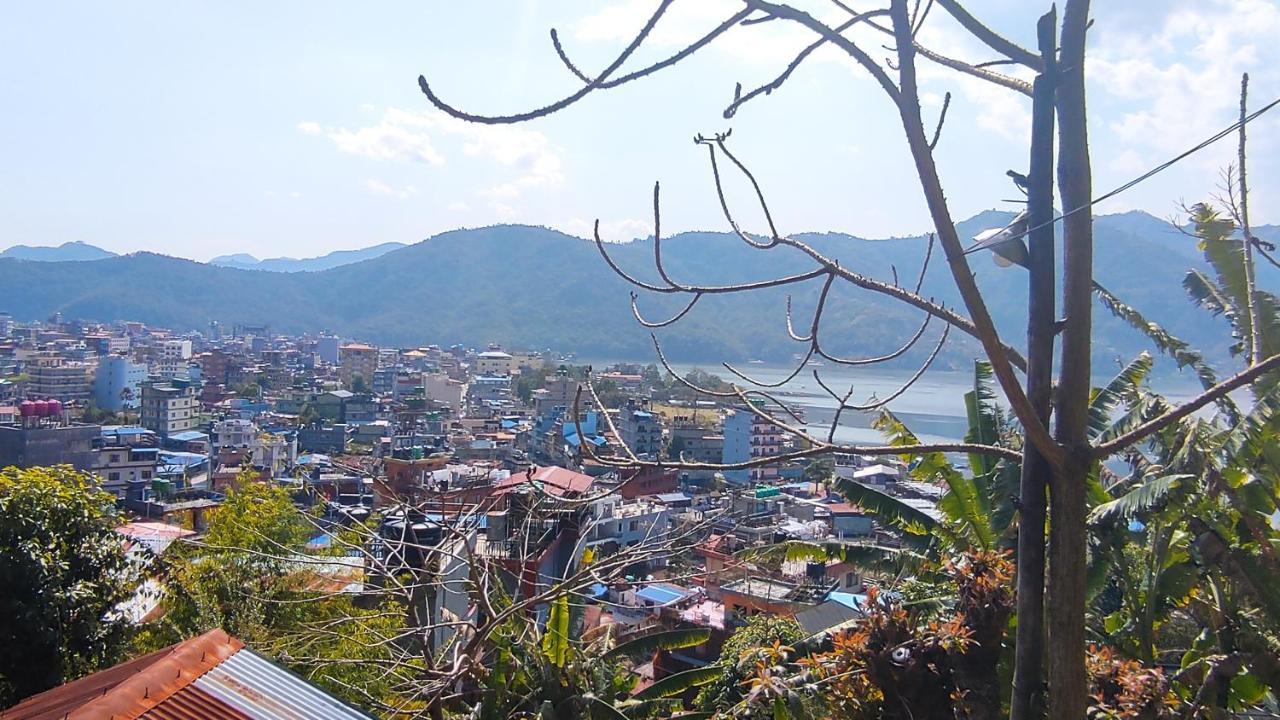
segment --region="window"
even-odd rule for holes
[[[152,472],[148,470],[143,470],[145,471],[141,471],[141,479],[152,479]]]
[[[628,529],[630,532],[634,532],[638,530],[638,520],[631,520],[629,523]]]
[[[853,572],[849,572],[846,574],[845,585],[846,588],[850,588],[854,587],[855,581],[855,575]]]
[[[114,464],[120,462],[120,455],[116,453],[112,453],[109,457],[109,462]]]
[[[120,477],[120,472],[109,472],[108,475],[108,480],[114,482],[119,481]]]

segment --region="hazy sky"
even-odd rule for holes
[[[721,116],[737,81],[747,89],[771,79],[810,35],[779,22],[738,29],[676,69],[587,99],[558,116],[515,127],[481,127],[450,120],[430,108],[416,85],[420,73],[450,102],[476,112],[514,112],[557,99],[579,85],[554,56],[547,30],[558,27],[570,54],[588,73],[603,67],[656,5],[656,0],[585,2],[220,2],[13,2],[0,10],[0,247],[82,240],[119,252],[149,250],[202,259],[225,253],[305,256],[388,241],[413,242],[447,229],[512,222],[550,225],[583,236],[598,216],[610,240],[649,234],[651,183],[663,181],[665,231],[724,228],[710,183],[705,151],[692,145],[692,135],[733,128],[733,146],[762,178],[783,231],[840,230],[870,237],[914,233],[929,229],[896,116],[874,81],[834,51],[815,53],[783,89],[744,108],[731,122]],[[1095,3],[1089,71],[1095,191],[1112,188],[1234,121],[1240,72],[1251,72],[1254,108],[1280,96],[1280,6],[1268,0],[1103,0]],[[962,218],[1014,195],[1004,170],[1024,167],[1030,104],[1014,94],[936,67],[922,67],[927,117],[935,116],[945,91],[954,95],[938,157],[955,213]],[[1230,139],[1105,205],[1103,212],[1139,208],[1168,217],[1179,200],[1202,200],[1235,150]],[[1280,113],[1279,109],[1252,126],[1252,212],[1257,222],[1280,222]],[[732,0],[678,0],[636,62],[659,59],[733,11]],[[971,10],[1023,44],[1031,44],[1035,16],[1049,4],[1027,0],[970,0]],[[977,61],[991,59],[936,8],[920,38],[933,48]],[[887,57],[877,36],[858,36],[875,57]],[[835,20],[831,2],[812,2],[813,13]]]

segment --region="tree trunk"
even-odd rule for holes
[[[1085,666],[1085,613],[1086,567],[1085,483],[1092,460],[1087,436],[1091,362],[1092,244],[1091,169],[1088,145],[1084,77],[1085,43],[1089,9],[1089,0],[1068,0],[1065,8],[1057,99],[1059,138],[1058,184],[1064,212],[1064,270],[1063,285],[1065,320],[1056,408],[1056,438],[1067,454],[1062,465],[1051,478],[1050,530],[1048,588],[1048,641],[1049,717],[1059,720],[1081,720],[1087,709],[1087,680]]]
[[[1029,255],[1028,266],[1029,290],[1027,372],[1027,395],[1041,422],[1048,428],[1050,419],[1054,340],[1056,269],[1054,253],[1053,189],[1054,112],[1056,45],[1056,10],[1052,10],[1041,18],[1037,30],[1045,71],[1034,80],[1033,109],[1028,198]],[[1029,720],[1043,716],[1043,691],[1046,488],[1051,466],[1035,446],[1026,442],[1021,467],[1017,559],[1017,622],[1014,674],[1010,713],[1011,720]]]

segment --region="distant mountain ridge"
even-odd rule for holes
[[[52,315],[103,321],[134,320],[181,330],[202,329],[208,322],[268,324],[275,332],[296,333],[326,330],[387,345],[503,343],[510,346],[574,351],[586,357],[652,358],[649,331],[633,319],[628,285],[609,269],[591,242],[539,226],[502,225],[446,232],[367,260],[313,272],[266,273],[144,253],[79,263],[29,262],[0,258],[0,307],[23,321]],[[1206,268],[1193,240],[1152,215],[1130,213],[1096,218],[1095,259],[1097,280],[1166,328],[1222,360],[1230,340],[1227,323],[1192,305],[1180,284],[1190,268]],[[679,322],[656,331],[673,361],[786,361],[806,348],[786,336],[784,307],[790,292],[797,324],[805,325],[820,285],[812,282],[746,294],[706,296]],[[663,260],[668,274],[678,282],[717,284],[753,281],[811,270],[808,258],[787,248],[760,253],[729,233],[689,232],[663,240]],[[920,326],[921,314],[883,296],[836,285],[823,326],[823,346],[831,352],[856,358],[892,352]],[[811,233],[800,236],[846,267],[885,281],[913,284],[926,245],[923,236],[870,240],[839,233]],[[994,319],[1008,343],[1022,345],[1025,337],[1026,273],[1018,268],[999,268],[986,257],[974,255],[969,259]],[[1096,362],[1101,373],[1151,345],[1100,308],[1095,312]],[[651,238],[607,246],[614,261],[641,280],[656,281]],[[951,307],[963,308],[940,252],[936,249],[921,292]],[[952,332],[937,367],[965,368],[980,351],[971,339]],[[640,292],[639,309],[651,320],[670,318],[689,298]],[[987,211],[959,224],[961,238],[1008,221],[1012,213]],[[917,363],[930,353],[938,328],[934,327],[901,359],[903,364]],[[1263,289],[1280,288],[1280,270],[1259,271]],[[1280,227],[1256,228],[1260,237],[1280,241]]]
[[[0,252],[0,258],[12,258],[22,260],[46,262],[79,261],[88,261],[99,260],[117,256],[117,254],[99,247],[80,241],[71,241],[58,246],[33,246],[18,244]]]
[[[325,270],[379,257],[387,253],[404,248],[406,244],[398,242],[387,242],[361,249],[335,251],[322,256],[300,259],[288,257],[269,258],[261,260],[251,255],[243,253],[216,257],[210,260],[208,264],[227,267],[275,272],[313,272]]]

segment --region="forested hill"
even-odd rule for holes
[[[591,242],[539,227],[507,225],[447,232],[364,261],[317,272],[282,273],[226,267],[146,253],[75,262],[43,262],[0,258],[0,307],[20,319],[37,319],[60,311],[64,317],[108,321],[129,319],[179,329],[199,329],[215,318],[223,323],[266,323],[279,332],[329,331],[386,344],[500,342],[513,347],[569,349],[584,356],[645,358],[652,355],[648,331],[633,320],[628,286],[607,267]],[[1096,224],[1096,277],[1102,284],[1195,345],[1218,352],[1229,343],[1225,322],[1191,305],[1180,284],[1188,268],[1203,267],[1193,240],[1148,214],[1131,213],[1099,217]],[[786,288],[748,294],[704,298],[685,319],[658,332],[673,359],[692,361],[763,359],[784,360],[805,349],[787,337],[784,315]],[[679,282],[717,284],[763,279],[811,268],[804,255],[787,247],[765,252],[750,248],[729,234],[697,232],[674,236],[662,244],[667,270]],[[919,326],[920,314],[873,293],[837,288],[823,324],[824,345],[832,352],[865,355],[892,351]],[[866,240],[833,232],[802,236],[846,267],[880,278],[913,285],[927,243],[923,237]],[[1011,344],[1023,342],[1026,275],[1020,268],[998,268],[987,256],[973,255],[970,260],[996,319]],[[1148,347],[1145,341],[1098,309],[1097,357],[1104,362]],[[652,240],[609,245],[614,260],[641,278],[654,279]],[[939,249],[926,277],[922,293],[954,306],[960,306]],[[641,295],[639,306],[652,320],[671,316],[686,299]],[[975,354],[976,344],[954,333],[940,362],[948,366],[962,366]],[[1007,221],[1011,214],[988,211],[960,224],[963,238]],[[819,286],[793,286],[797,322],[805,325]],[[901,361],[916,362],[932,348],[933,329]],[[1280,275],[1268,271],[1262,286],[1280,287]],[[1258,234],[1280,236],[1273,227]]]

